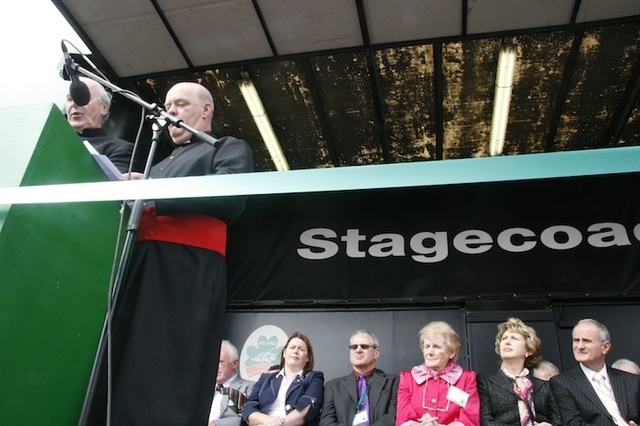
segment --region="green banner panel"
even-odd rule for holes
[[[120,202],[111,201],[92,203],[27,204],[4,206],[0,231],[0,366],[0,425],[66,425],[77,424],[105,316],[109,280],[118,234]],[[0,141],[2,149],[0,186],[8,187],[102,181],[107,179],[55,105],[39,105],[30,107],[0,109],[0,125],[6,134]]]

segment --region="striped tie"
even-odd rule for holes
[[[628,426],[628,423],[623,418],[620,412],[612,390],[606,380],[604,376],[599,373],[597,373],[592,377],[596,384],[596,388],[598,392],[598,395],[606,408],[613,418],[615,423],[620,426]]]

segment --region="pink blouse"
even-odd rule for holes
[[[419,419],[426,413],[438,417],[438,424],[460,426],[479,426],[480,421],[479,417],[480,403],[477,388],[475,372],[464,370],[456,363],[450,362],[445,369],[435,374],[425,365],[416,366],[411,370],[402,372],[400,376],[397,403],[396,426],[411,426],[419,424]],[[452,386],[462,391],[451,393]],[[452,395],[452,400],[447,399],[448,394]],[[465,405],[463,400],[469,395]]]

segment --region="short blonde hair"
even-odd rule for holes
[[[522,335],[525,339],[525,348],[530,354],[525,360],[525,367],[530,368],[534,368],[538,366],[542,360],[542,357],[538,354],[541,346],[541,341],[538,337],[536,331],[531,327],[526,325],[523,321],[518,318],[510,318],[498,326],[498,333],[495,342],[495,350],[498,355],[500,355],[500,343],[504,334],[508,331]]]
[[[453,359],[455,362],[458,356],[461,343],[458,335],[449,324],[443,321],[432,321],[424,326],[419,333],[420,343],[421,349],[424,344],[424,341],[431,337],[440,336],[444,339],[445,346],[448,351],[454,354]]]

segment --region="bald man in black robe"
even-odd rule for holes
[[[242,196],[188,199],[156,200],[143,212],[127,277],[115,310],[112,328],[112,364],[113,368],[112,425],[206,425],[214,393],[221,338],[221,325],[226,303],[226,272],[225,255],[227,226],[242,213],[246,201]],[[252,172],[254,168],[252,152],[245,141],[228,136],[219,139],[215,146],[198,139],[184,129],[169,125],[169,133],[176,147],[171,154],[152,168],[150,175],[152,179]],[[213,100],[208,90],[199,84],[183,82],[173,86],[166,95],[165,108],[168,113],[177,116],[196,130],[210,133],[213,114]],[[93,411],[92,421],[99,418]],[[133,179],[142,177],[134,172]]]

